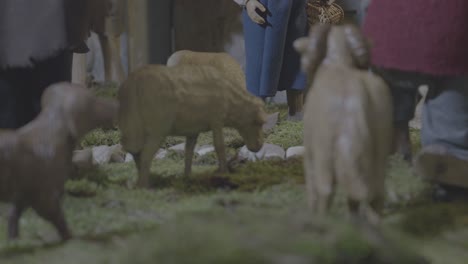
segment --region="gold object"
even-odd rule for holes
[[[311,25],[318,23],[325,24],[340,24],[344,19],[344,12],[342,8],[337,4],[333,2],[329,1],[317,0],[309,0],[307,7],[308,22]]]

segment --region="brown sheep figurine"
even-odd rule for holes
[[[154,155],[167,135],[186,136],[185,153],[185,176],[191,175],[191,166],[194,150],[199,133],[209,131],[213,132],[214,145],[219,161],[219,170],[223,172],[227,170],[223,133],[223,127],[231,127],[237,129],[244,139],[249,150],[254,151],[260,150],[263,144],[263,134],[262,127],[266,120],[266,115],[263,102],[251,94],[239,83],[227,77],[228,73],[220,69],[206,65],[189,65],[183,64],[171,67],[160,65],[147,65],[131,73],[126,81],[121,86],[119,92],[120,109],[119,114],[119,126],[122,133],[121,143],[125,150],[133,155],[139,174],[137,186],[147,187],[149,183],[150,166]]]
[[[391,153],[392,127],[392,104],[389,89],[382,79],[367,70],[369,62],[369,47],[361,32],[353,25],[332,26],[328,25],[317,25],[312,27],[309,36],[295,41],[295,48],[301,53],[303,70],[308,73],[313,81],[307,99],[304,117],[304,144],[305,148],[304,165],[309,206],[317,213],[324,214],[329,210],[337,184],[343,187],[347,194],[349,210],[352,214],[364,216],[369,222],[377,224],[383,207],[385,193],[384,182],[387,156]]]
[[[49,221],[55,226],[64,241],[71,237],[61,206],[61,198],[64,192],[64,184],[72,169],[72,153],[78,140],[89,131],[99,126],[106,127],[111,127],[115,121],[117,114],[117,102],[113,101],[95,98],[88,90],[81,86],[68,83],[60,83],[49,86],[42,96],[42,110],[38,117],[23,127],[15,131],[4,130],[0,131],[0,201],[13,204],[8,221],[8,238],[13,239],[19,237],[19,220],[23,211],[31,206],[40,216]]]

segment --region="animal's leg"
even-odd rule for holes
[[[19,220],[25,208],[21,205],[17,204],[14,204],[9,213],[8,226],[8,238],[10,239],[14,239],[18,238],[19,234]]]
[[[227,166],[225,150],[224,139],[223,133],[222,126],[217,126],[213,128],[213,138],[215,150],[217,155],[219,164],[219,168],[218,171],[221,172],[226,172],[227,170]]]
[[[315,186],[316,188],[314,181],[314,170],[312,154],[310,153],[311,151],[306,150],[304,156],[304,167],[305,179],[306,187],[307,203],[309,207],[314,213],[317,212],[317,192]]]
[[[317,144],[313,147],[315,147],[313,160],[314,172],[314,187],[316,191],[317,197],[317,212],[319,215],[323,215],[327,214],[330,208],[333,198],[335,191],[336,180],[335,169],[335,160],[333,156],[333,152],[329,151],[325,151],[321,148],[317,147],[321,144]],[[323,147],[322,145],[319,147]]]
[[[193,136],[188,136],[186,137],[185,152],[185,175],[186,177],[190,176],[192,167],[192,162],[195,148],[198,136],[198,134],[197,134]]]
[[[348,207],[349,211],[352,217],[357,217],[359,214],[360,206],[360,202],[354,199],[350,198],[347,199]]]
[[[381,195],[379,194],[370,204],[370,205],[374,210],[377,214],[381,215],[383,212],[385,200],[385,195]]]
[[[333,199],[334,194],[334,190],[330,190],[330,191],[323,192],[319,192],[318,197],[318,208],[317,210],[320,215],[324,215],[328,213],[330,209]]]
[[[333,169],[333,165],[332,160],[327,157],[319,157],[318,154],[314,161],[314,165],[316,168],[315,182],[314,182],[317,195],[317,211],[319,215],[323,215],[327,214],[331,206],[335,190],[336,181],[335,177],[335,173]],[[323,153],[320,155],[328,155]]]
[[[113,81],[119,83],[123,82],[124,76],[120,54],[120,37],[99,35],[99,39],[102,49],[104,63],[105,77],[105,81]]]
[[[368,206],[366,206],[364,213],[363,211],[365,219],[372,225],[378,225],[380,222],[381,214],[383,206],[383,197],[378,197],[371,201]]]
[[[49,221],[54,225],[61,237],[63,241],[69,240],[72,236],[67,224],[61,205],[60,198],[51,197],[50,199],[39,201],[33,205],[33,209],[37,212],[38,215]]]
[[[380,217],[383,213],[385,202],[385,193],[386,195],[385,186],[385,180],[387,164],[387,160],[388,156],[386,151],[381,151],[379,158],[376,163],[375,167],[373,168],[375,172],[375,181],[373,185],[374,189],[373,192],[372,199],[369,204],[369,210],[373,211],[368,213],[367,217],[370,222],[377,225],[380,221]]]
[[[141,188],[145,188],[149,187],[149,181],[151,164],[155,154],[157,151],[163,138],[164,137],[153,138],[151,141],[146,141],[141,152],[133,156],[138,170],[138,177],[137,186]]]

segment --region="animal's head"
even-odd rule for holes
[[[307,37],[303,37],[298,39],[294,42],[294,47],[301,57],[301,67],[303,71],[310,75],[314,75],[318,67],[326,55],[327,51],[327,37],[330,30],[331,26],[327,24],[317,24],[312,26]]]
[[[99,127],[106,128],[110,128],[114,126],[117,119],[118,105],[118,101],[98,98],[83,86],[69,83],[58,83],[48,87],[45,91],[42,97],[42,102],[43,111],[59,111],[61,120],[51,120],[51,122],[64,122],[70,136],[75,139],[79,139],[91,130]]]
[[[351,55],[353,59],[354,65],[359,68],[364,69],[368,68],[370,65],[370,51],[371,45],[369,39],[366,38],[361,30],[357,26],[350,24],[342,26],[341,31],[342,31],[346,41],[348,51]]]
[[[324,59],[335,62],[344,63],[359,68],[368,68],[370,60],[370,46],[368,41],[357,27],[350,24],[335,26],[324,24],[316,24],[310,29],[309,36],[297,39],[294,43],[294,47],[301,54],[301,64],[302,70],[309,74],[309,76],[313,76]]]
[[[244,140],[247,147],[250,151],[257,152],[262,148],[264,139],[263,126],[265,124],[267,116],[264,109],[264,105],[263,101],[255,97],[250,101],[250,105],[246,107],[247,112],[246,113],[239,122],[240,123],[237,129]]]

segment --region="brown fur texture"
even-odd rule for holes
[[[369,54],[368,45],[359,30],[350,24],[341,26],[317,26],[311,29],[310,37],[297,40],[295,48],[302,54],[302,68],[312,75],[313,82],[308,95],[304,118],[304,142],[305,150],[304,165],[309,206],[317,213],[324,214],[329,209],[337,184],[342,186],[347,193],[349,208],[352,214],[362,213],[369,222],[377,223],[383,207],[385,192],[384,184],[386,161],[391,150],[392,130],[392,104],[389,89],[382,79],[363,69],[369,63]]]
[[[227,77],[232,78],[232,80],[238,83],[238,84],[246,89],[246,81],[244,72],[241,66],[232,56],[227,53],[223,52],[198,52],[187,50],[181,50],[174,53],[168,58],[167,65],[171,67],[182,64],[191,65],[209,65],[217,68],[225,72]]]
[[[125,150],[133,154],[139,173],[138,186],[147,187],[149,178],[151,161],[167,135],[183,136],[187,138],[185,149],[185,174],[189,175],[191,171],[191,166],[194,149],[199,133],[207,131],[213,131],[214,144],[219,162],[219,171],[227,171],[227,169],[222,127],[231,127],[237,129],[245,141],[248,148],[253,151],[257,151],[263,146],[263,137],[262,126],[266,120],[266,115],[263,102],[251,94],[238,83],[228,78],[225,72],[214,67],[205,65],[181,65],[170,67],[159,65],[147,65],[130,74],[119,90],[120,109],[119,114],[119,124],[122,134],[122,144]]]
[[[19,236],[19,220],[25,209],[32,207],[40,216],[49,221],[55,226],[63,240],[71,238],[61,206],[61,197],[64,191],[64,184],[72,169],[72,153],[76,144],[81,137],[89,131],[99,126],[112,126],[116,119],[118,106],[116,102],[96,98],[82,86],[66,83],[58,83],[47,88],[42,97],[42,105],[43,109],[36,119],[16,131],[1,130],[0,135],[0,201],[7,202],[13,204],[9,217],[8,226],[8,237],[12,239]]]

